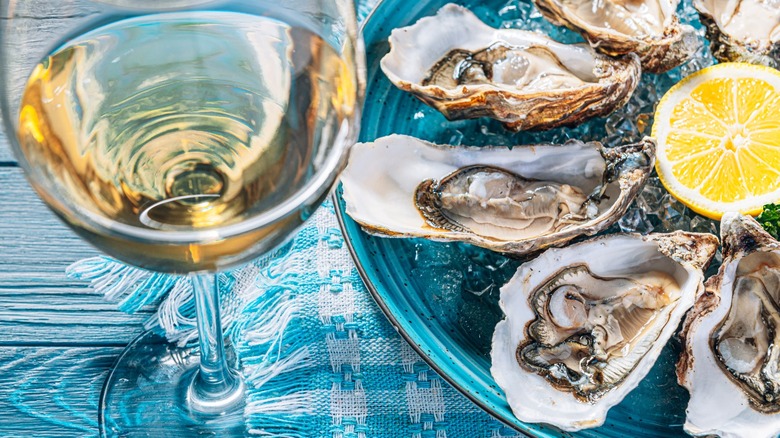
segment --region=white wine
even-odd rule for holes
[[[141,267],[178,272],[219,268],[242,261],[275,244],[304,218],[296,211],[269,226],[226,237],[216,233],[208,239],[170,239],[158,237],[212,229],[218,230],[268,212],[302,191],[335,158],[343,166],[341,154],[330,153],[331,148],[343,148],[357,104],[357,79],[353,59],[343,59],[340,53],[308,28],[270,18],[225,11],[156,14],[122,20],[90,31],[61,45],[39,63],[29,78],[20,109],[18,139],[30,168],[46,174],[46,180],[55,181],[57,198],[43,197],[79,233],[108,253]],[[122,229],[131,229],[138,238],[118,238],[62,212],[83,210],[98,223],[111,223]],[[300,207],[314,207],[323,198],[336,176],[334,172],[315,197]]]

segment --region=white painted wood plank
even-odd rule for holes
[[[77,28],[85,26],[92,19],[78,14],[67,18],[51,18],[47,19],[27,18],[14,19],[14,23],[6,27],[6,31],[0,38],[0,50],[13,55],[5,59],[2,66],[6,82],[3,86],[9,97],[10,116],[14,117],[18,114],[19,104],[25,85],[33,68],[52,50],[60,44],[62,40]],[[19,2],[23,4],[36,2]]]
[[[96,11],[102,8],[107,9],[111,9],[108,5],[102,6],[94,0],[48,0],[44,1],[38,0],[34,1],[23,0],[19,1],[3,2],[4,6],[0,10],[0,19],[6,19],[10,17],[18,18],[19,17],[34,19],[42,21],[58,18],[65,18],[75,16],[83,16]]]
[[[11,152],[10,146],[8,140],[4,131],[0,125],[0,163],[7,162],[16,162],[16,160]]]
[[[71,263],[82,258],[97,255],[98,251],[86,244],[51,213],[30,187],[19,168],[7,167],[0,169],[0,185],[2,191],[0,207],[0,289],[6,289],[13,286],[27,286],[31,284],[75,284],[65,278],[64,269]]]
[[[20,168],[0,167],[0,187],[4,188],[0,201],[0,300],[0,345],[18,345],[24,343],[33,343],[81,345],[121,345],[131,340],[140,331],[140,324],[148,318],[149,312],[134,315],[127,315],[116,310],[114,305],[106,302],[85,283],[69,279],[65,276],[65,268],[74,261],[99,254],[96,250],[86,244],[55,217],[37,197],[24,179]]]
[[[65,312],[81,311],[96,312],[114,311],[117,304],[104,301],[100,295],[95,293],[86,285],[70,286],[66,284],[60,285],[55,284],[50,286],[42,286],[34,285],[28,288],[0,289],[0,312],[27,311],[33,309],[45,302],[45,308],[54,307]]]
[[[14,118],[18,111],[18,104],[28,77],[33,68],[46,54],[66,37],[94,20],[99,12],[111,10],[109,6],[101,6],[97,3],[86,0],[50,0],[46,1],[22,1],[0,2],[0,20],[4,21],[4,31],[0,36],[0,49],[6,54],[0,67],[9,85],[3,84],[3,93],[7,93],[12,110],[9,115]],[[0,162],[15,161],[10,151],[5,134],[0,131]],[[1,92],[0,97],[5,98]]]

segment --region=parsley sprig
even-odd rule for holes
[[[776,239],[780,239],[780,204],[768,204],[763,207],[763,211],[756,219],[768,233]]]

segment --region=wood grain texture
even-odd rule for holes
[[[141,324],[151,312],[128,315],[117,311],[115,305],[106,302],[85,283],[67,279],[64,270],[73,261],[96,255],[97,251],[82,241],[47,209],[28,185],[11,152],[7,137],[0,125],[0,234],[0,325],[0,437],[77,437],[97,435],[97,407],[100,390],[111,366],[126,344],[141,332]],[[8,93],[12,107],[19,97],[29,71],[45,52],[75,25],[86,22],[95,12],[95,7],[85,0],[58,0],[54,2],[2,2],[0,21],[12,15],[19,26],[16,32],[0,35],[2,50],[15,55],[0,66],[12,84]]]
[[[55,0],[51,1],[12,1],[0,3],[0,19],[6,22],[0,40],[0,50],[9,56],[4,57],[2,66],[7,88],[3,90],[8,94],[11,115],[18,114],[18,103],[30,73],[35,65],[67,36],[77,29],[86,27],[102,11],[109,9],[87,0]]]
[[[97,408],[100,391],[109,369],[126,344],[142,330],[140,324],[150,315],[149,311],[130,316],[119,312],[84,283],[68,279],[63,270],[73,262],[99,253],[80,239],[47,210],[25,181],[8,144],[8,138],[0,125],[0,282],[0,437],[80,437],[97,435]],[[11,115],[15,116],[23,87],[32,68],[65,34],[85,25],[108,7],[88,0],[0,0],[0,48],[7,56],[0,60],[0,68],[12,85],[0,92],[0,100],[8,97]],[[7,24],[13,19],[14,29]]]
[[[4,131],[0,123],[0,164],[6,164],[15,163],[16,160],[12,153],[9,145],[8,140]]]
[[[96,250],[87,245],[47,210],[24,180],[21,169],[10,167],[0,167],[0,187],[4,187],[0,214],[0,244],[0,345],[44,344],[93,345],[124,345],[138,333],[139,325],[150,315],[146,312],[135,315],[129,315],[116,311],[114,305],[104,302],[101,296],[88,288],[86,283],[68,279],[65,274],[65,268],[74,261],[99,254]]]
[[[73,261],[98,254],[96,250],[87,245],[55,217],[39,199],[25,180],[21,169],[13,167],[2,167],[0,171],[0,187],[2,187],[2,203],[0,228],[3,238],[0,243],[0,288],[19,284],[26,281],[49,284],[54,283],[61,284],[64,278],[63,269]]]
[[[0,437],[70,437],[97,436],[97,406],[100,390],[110,367],[125,345],[141,331],[140,324],[150,315],[146,312],[131,316],[117,311],[114,305],[105,301],[84,283],[68,279],[63,271],[69,264],[81,258],[96,255],[97,251],[83,242],[53,215],[36,196],[23,177],[21,169],[13,167],[0,167],[0,185],[3,189],[0,205],[0,285]]]
[[[81,258],[97,255],[97,251],[83,242],[51,213],[36,196],[23,177],[21,168],[0,166],[0,185],[3,189],[0,201],[0,281],[0,437],[80,437],[97,435],[97,406],[100,390],[110,367],[125,345],[141,331],[140,324],[149,316],[148,312],[130,316],[117,311],[114,305],[106,302],[85,283],[68,279],[63,271],[69,264]]]
[[[97,409],[100,391],[109,369],[122,349],[116,347],[67,348],[12,347],[2,347],[0,351],[0,437],[84,437],[97,435]]]

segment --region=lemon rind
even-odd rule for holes
[[[682,185],[676,178],[672,177],[672,165],[666,154],[666,140],[670,132],[668,123],[661,125],[658,120],[669,120],[676,105],[683,99],[689,96],[692,90],[700,84],[708,80],[720,78],[736,79],[741,78],[762,79],[774,86],[780,95],[780,72],[774,68],[746,63],[721,63],[701,70],[686,77],[670,88],[657,104],[652,131],[652,135],[658,141],[657,158],[655,166],[660,181],[675,198],[695,212],[718,221],[726,211],[738,211],[744,214],[757,215],[762,211],[763,205],[780,200],[780,190],[775,191],[733,202],[723,202],[711,200],[703,196],[700,192]]]

